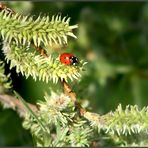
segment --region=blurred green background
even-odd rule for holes
[[[63,17],[67,16],[71,17],[70,25],[79,24],[79,28],[75,32],[78,38],[77,40],[69,38],[69,43],[66,51],[72,52],[80,59],[85,59],[88,63],[85,68],[86,69],[80,81],[75,81],[71,84],[79,99],[85,107],[88,107],[88,109],[97,113],[103,114],[115,109],[120,102],[123,106],[123,107],[129,104],[136,104],[140,107],[147,106],[148,104],[148,36],[148,2],[47,2],[13,1],[11,2],[7,2],[8,6],[18,12],[24,14],[30,14],[36,16],[40,14],[49,14],[50,16],[61,13]],[[32,139],[30,133],[22,128],[22,120],[13,110],[4,110],[1,106],[0,111],[0,146],[26,146],[33,145]],[[21,94],[21,96],[29,102],[34,103],[39,99],[43,99],[44,92],[50,92],[51,87],[55,92],[61,90],[60,84],[53,84],[51,83],[47,84],[43,82],[35,82],[30,76],[27,80],[19,74],[15,74],[15,69],[9,70],[8,65],[6,66],[7,72],[11,72],[14,89]],[[1,59],[4,59],[3,55],[1,53]]]

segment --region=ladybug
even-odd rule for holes
[[[78,58],[72,54],[70,53],[62,53],[60,56],[60,62],[67,65],[77,65],[79,62]]]

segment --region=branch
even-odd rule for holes
[[[48,56],[46,52],[47,51],[40,47],[37,47],[34,45],[35,48],[40,54],[41,55],[46,58],[48,58]]]
[[[98,132],[100,132],[100,130],[104,130],[107,133],[111,132],[110,133],[114,134],[115,132],[119,135],[125,135],[133,133],[138,133],[142,132],[147,134],[148,132],[148,107],[145,107],[139,111],[138,106],[131,106],[127,105],[125,110],[123,110],[121,105],[120,104],[114,112],[110,112],[104,115],[99,116],[101,115],[94,113],[86,111],[83,107],[82,109],[81,105],[76,101],[74,102],[79,105],[75,107],[80,111],[80,114],[90,122],[92,126],[96,126],[98,128]],[[11,108],[19,113],[20,116],[24,117],[28,110],[27,109],[21,101],[16,99],[14,96],[6,95],[0,95],[0,102],[5,106],[3,107]],[[29,103],[27,103],[30,108],[33,112],[40,111],[37,106]],[[47,111],[48,113],[48,109],[46,109]],[[47,104],[48,106],[50,105],[48,104]]]
[[[62,81],[63,85],[65,94],[69,96],[75,104],[75,106],[78,110],[81,116],[82,116],[88,120],[89,120],[91,124],[98,127],[98,131],[102,130],[101,129],[105,130],[106,133],[110,132],[114,133],[115,131],[118,135],[122,134],[126,134],[125,135],[133,133],[140,133],[141,131],[147,133],[148,133],[148,107],[145,107],[141,110],[138,109],[138,106],[131,106],[127,105],[125,110],[123,110],[121,104],[117,107],[116,111],[107,113],[107,114],[101,116],[98,114],[86,111],[77,101],[76,98],[76,94],[72,91],[71,87],[66,83],[68,82]]]
[[[64,80],[62,82],[64,90],[64,93],[70,97],[72,101],[73,102],[74,102],[76,108],[79,112],[82,117],[86,111],[80,104],[76,99],[76,94],[71,88],[69,84]]]
[[[22,102],[21,102],[13,96],[4,94],[0,94],[0,101],[3,105],[5,108],[10,108],[18,112],[20,116],[24,117],[27,111],[26,107],[24,106]],[[32,111],[36,112],[38,110],[37,106],[29,103],[27,103],[29,107],[30,107]]]
[[[42,16],[44,17],[39,16],[35,21],[32,16],[24,16],[17,13],[8,13],[5,9],[0,12],[0,31],[2,35],[3,40],[7,40],[9,43],[13,41],[18,45],[30,45],[33,41],[33,44],[37,47],[41,46],[41,45],[45,46],[52,45],[53,43],[61,45],[66,44],[67,44],[67,40],[68,36],[70,36],[74,38],[76,38],[72,31],[79,26],[77,25],[69,26],[70,18],[65,17],[62,19],[60,15],[50,17],[48,16]]]
[[[33,52],[29,51],[29,48],[31,47],[27,47],[21,46],[17,47],[16,44],[9,44],[4,42],[3,49],[2,49],[5,54],[8,63],[10,60],[10,70],[12,67],[16,67],[16,71],[17,73],[21,72],[21,74],[26,76],[27,79],[30,76],[32,76],[36,81],[38,77],[40,79],[38,80],[46,81],[47,83],[51,80],[54,82],[52,83],[57,83],[59,79],[67,81],[68,81],[69,78],[72,82],[74,79],[78,79],[80,77],[83,70],[83,66],[87,63],[81,60],[78,66],[72,66],[74,65],[69,66],[65,65],[60,62],[59,57],[53,59],[51,55],[45,58],[45,55],[44,57],[40,55],[36,55],[36,52]]]
[[[100,116],[97,114],[90,112],[89,112],[81,106],[81,104],[77,101],[76,97],[76,93],[74,92],[73,91],[69,84],[64,80],[61,82],[63,83],[64,93],[69,96],[74,103],[77,110],[79,111],[80,115],[84,117],[90,121],[92,121],[96,123],[96,124],[98,123],[99,125],[99,123],[103,124],[105,122],[105,118],[104,120],[103,115],[101,119]]]
[[[0,11],[5,10],[9,12],[7,13],[10,13],[14,15],[15,14],[17,13],[13,10],[7,7],[5,3],[1,2],[0,3]],[[47,57],[48,57],[46,51],[40,47],[36,47],[32,42],[31,45],[33,45],[33,46],[42,56]]]

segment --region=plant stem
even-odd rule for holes
[[[82,117],[86,111],[80,104],[76,99],[76,94],[72,89],[68,83],[64,80],[62,82],[64,90],[64,93],[70,97],[72,101],[73,102],[74,102],[76,108],[79,112]]]
[[[17,111],[18,112],[20,116],[24,117],[26,113],[27,109],[26,111],[26,108],[21,101],[17,99],[13,96],[4,94],[0,94],[0,101],[3,105],[5,108],[10,108]],[[27,103],[29,107],[30,107],[32,111],[36,112],[38,110],[37,106],[29,103]]]

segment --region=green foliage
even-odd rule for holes
[[[30,76],[31,76],[36,80],[38,76],[39,80],[47,81],[46,82],[48,83],[49,80],[53,80],[54,83],[57,83],[59,79],[68,81],[68,77],[72,82],[74,80],[72,79],[77,79],[81,76],[80,72],[81,73],[83,69],[83,65],[84,65],[87,63],[81,60],[79,65],[77,66],[67,66],[63,64],[60,62],[58,57],[54,59],[51,54],[48,58],[46,58],[44,57],[36,54],[36,52],[29,52],[29,47],[20,46],[16,46],[16,44],[12,44],[4,43],[3,50],[6,56],[7,62],[11,61],[10,62],[10,68],[15,67],[16,67],[16,72],[18,73],[20,72],[28,78]]]
[[[58,94],[52,93],[52,95],[50,96],[46,94],[45,99],[46,100],[38,103],[40,110],[34,114],[38,117],[36,118],[31,114],[29,110],[28,109],[28,114],[27,114],[23,123],[24,128],[29,129],[31,132],[34,138],[37,147],[38,146],[89,146],[91,137],[92,137],[92,130],[88,123],[85,119],[81,118],[80,117],[78,113],[76,113],[74,105],[71,101],[69,97],[64,95],[65,94]],[[41,121],[44,126],[45,130],[44,130],[41,125],[40,123]],[[39,118],[40,122],[36,119]]]
[[[98,114],[94,114],[86,113],[86,118],[92,122],[92,125],[94,125],[98,127],[98,131],[100,131],[102,129],[107,133],[113,134],[124,135],[130,135],[133,133],[137,134],[141,132],[147,134],[148,134],[148,107],[144,107],[140,110],[139,110],[137,105],[134,106],[130,105],[126,106],[125,110],[123,109],[122,108],[121,103],[114,112],[109,112],[108,114],[101,116],[96,115]]]
[[[9,91],[12,86],[12,84],[10,83],[12,83],[10,79],[10,74],[6,75],[5,74],[4,64],[1,60],[0,63],[0,94],[2,94],[8,92],[8,89]]]
[[[36,52],[29,52],[31,42],[32,40],[35,46],[43,46],[52,45],[53,42],[57,44],[63,44],[67,43],[67,36],[71,36],[75,37],[73,33],[72,34],[72,29],[77,28],[77,25],[69,26],[70,19],[65,17],[61,20],[61,16],[52,17],[51,21],[49,20],[49,16],[45,17],[40,16],[34,21],[32,17],[25,17],[18,14],[13,15],[10,13],[6,13],[6,11],[2,11],[0,14],[0,20],[1,24],[0,28],[2,37],[4,42],[3,50],[6,56],[7,61],[11,61],[10,69],[11,68],[16,66],[16,72],[20,72],[28,78],[30,75],[36,80],[38,76],[40,81],[41,80],[48,82],[49,80],[53,80],[54,83],[57,83],[59,79],[68,81],[68,78],[72,80],[77,79],[81,76],[80,73],[85,62],[80,61],[80,64],[77,66],[66,66],[60,63],[59,58],[53,59],[51,55],[47,58],[41,57],[43,56],[36,55]]]
[[[38,103],[39,107],[39,111],[35,113],[35,117],[28,109],[28,115],[27,113],[23,124],[24,128],[29,129],[33,136],[37,146],[91,146],[94,140],[96,140],[96,136],[100,137],[103,130],[109,140],[109,138],[113,141],[115,145],[122,146],[134,145],[138,144],[142,145],[139,140],[142,135],[148,135],[148,108],[144,107],[142,110],[138,110],[138,106],[126,106],[126,110],[123,110],[120,104],[114,112],[110,112],[102,116],[98,114],[87,112],[84,115],[85,118],[79,116],[79,114],[73,109],[75,108],[69,97],[63,94],[59,95],[59,94],[52,93],[52,96],[46,95],[44,101]],[[133,140],[126,138],[133,135],[140,137],[137,142]],[[98,138],[96,142],[99,143],[102,138]],[[146,145],[148,142],[145,138],[145,143],[142,144]],[[96,129],[99,132],[96,135]],[[43,124],[41,126],[40,122]],[[44,125],[44,128],[41,127]],[[38,119],[41,121],[36,120]]]
[[[79,21],[79,32],[78,36],[79,40],[75,43],[72,41],[68,42],[68,36],[76,38],[73,33],[73,29],[77,28],[77,25],[69,26],[70,19],[66,17],[62,19],[60,15],[56,15],[50,18],[49,16],[40,16],[36,18],[29,16],[24,16],[17,13],[13,14],[6,11],[0,11],[0,31],[3,41],[3,50],[8,64],[10,61],[10,68],[16,67],[16,72],[21,74],[27,78],[30,76],[36,80],[40,80],[48,82],[51,80],[56,83],[60,80],[67,80],[79,79],[83,70],[83,67],[86,63],[81,60],[79,66],[67,66],[60,63],[58,56],[48,54],[48,58],[44,58],[37,53],[32,45],[44,47],[48,51],[48,45],[61,45],[69,43],[69,50],[76,49],[82,49],[74,51],[82,58],[89,60],[87,71],[87,75],[83,76],[82,80],[79,84],[74,86],[79,98],[85,98],[93,107],[95,111],[104,113],[108,110],[114,108],[120,101],[121,103],[114,112],[110,111],[107,114],[101,115],[94,113],[86,112],[83,117],[76,112],[74,104],[71,102],[69,97],[62,94],[55,94],[50,90],[52,94],[45,96],[45,101],[39,102],[38,100],[39,111],[33,113],[27,106],[28,112],[24,120],[23,125],[24,129],[29,129],[33,137],[36,146],[91,146],[94,141],[99,145],[134,146],[148,146],[147,136],[148,132],[148,108],[144,107],[140,110],[138,106],[147,104],[147,61],[148,57],[146,36],[147,38],[147,5],[142,4],[134,4],[135,7],[126,4],[122,5],[118,4],[113,5],[102,3],[98,5],[89,3],[77,5],[72,3],[66,4],[58,3],[47,5],[46,3],[42,6],[48,11],[52,9],[56,12],[60,10],[67,14],[71,14],[75,21]],[[12,86],[7,82],[10,76],[4,76],[3,65],[0,68],[0,85],[3,94],[6,90]],[[42,2],[37,4],[33,3],[35,12],[40,10]],[[129,9],[131,13],[122,13]],[[27,94],[27,90],[23,90],[23,94]],[[127,106],[123,110],[122,106]],[[136,105],[127,105],[128,104],[138,104]],[[77,13],[73,13],[74,9]],[[120,12],[116,13],[118,9]]]
[[[10,13],[5,12],[7,11],[3,11],[1,12],[0,13],[0,28],[2,37],[6,42],[11,43],[11,41],[15,41],[17,45],[30,45],[31,41],[33,41],[34,45],[37,46],[45,46],[52,45],[52,43],[59,44],[67,44],[67,36],[70,36],[76,38],[76,37],[72,32],[72,30],[78,27],[77,25],[71,26],[69,26],[69,24],[70,18],[63,17],[65,18],[62,19],[60,15],[54,16],[50,19],[49,16],[45,16],[43,17],[39,16],[36,20],[33,20],[33,17],[25,16],[23,16],[17,13],[13,15]]]

